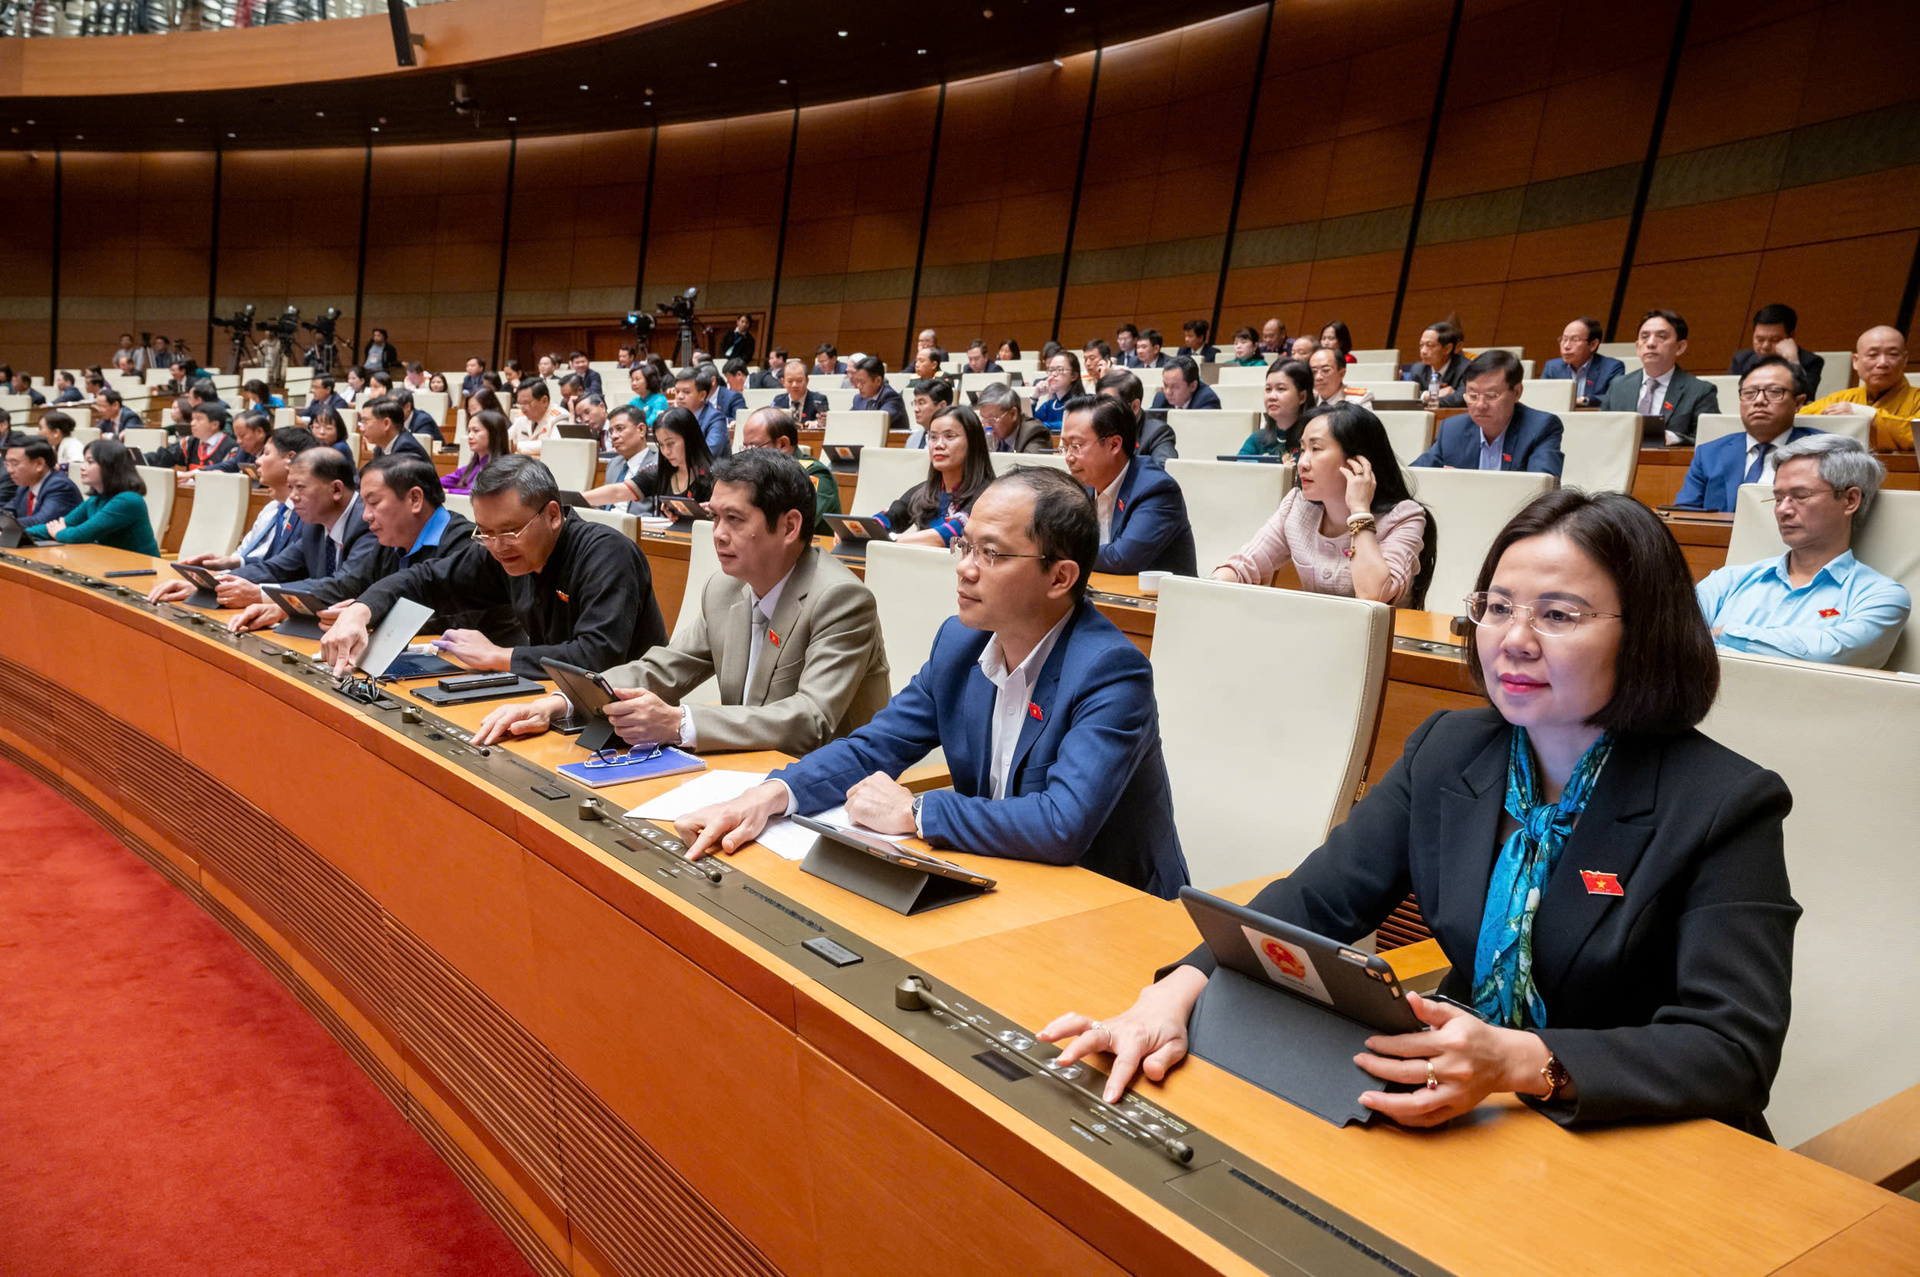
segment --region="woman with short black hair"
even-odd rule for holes
[[[1789,890],[1782,836],[1791,797],[1782,779],[1697,731],[1718,692],[1719,668],[1682,551],[1650,509],[1624,494],[1561,489],[1535,499],[1495,538],[1468,599],[1467,664],[1491,705],[1434,714],[1409,737],[1401,758],[1314,854],[1251,901],[1254,910],[1348,944],[1372,932],[1411,892],[1451,965],[1439,991],[1462,1006],[1408,995],[1408,1004],[1430,1031],[1370,1038],[1355,1062],[1381,1082],[1358,1100],[1408,1126],[1436,1126],[1500,1093],[1517,1093],[1560,1124],[1710,1117],[1765,1136],[1764,1112],[1788,1027],[1793,933],[1800,911]],[[1069,1013],[1042,1030],[1043,1040],[1076,1039],[1059,1058],[1064,1065],[1093,1050],[1115,1053],[1106,1099],[1113,1103],[1137,1070],[1157,1080],[1187,1052],[1186,1022],[1215,966],[1205,946],[1168,967],[1132,1008],[1103,1023]]]
[[[145,498],[146,485],[137,468],[136,454],[115,440],[100,438],[87,444],[80,468],[81,484],[90,494],[63,519],[49,521],[39,531],[64,544],[99,544],[157,557],[160,551]]]

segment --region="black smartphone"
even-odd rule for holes
[[[158,574],[154,569],[126,569],[104,572],[103,577],[108,579],[119,578],[149,576]]]
[[[438,686],[441,690],[452,693],[456,693],[512,684],[519,682],[519,676],[510,672],[486,672],[477,674],[443,678],[438,681]]]

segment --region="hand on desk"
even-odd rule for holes
[[[1188,1053],[1187,1026],[1192,1010],[1207,982],[1207,976],[1197,968],[1183,965],[1144,991],[1134,1005],[1109,1021],[1092,1020],[1078,1013],[1069,1013],[1052,1021],[1037,1034],[1040,1040],[1052,1042],[1071,1037],[1075,1040],[1061,1052],[1057,1062],[1063,1067],[1097,1051],[1111,1052],[1113,1058],[1103,1099],[1109,1104],[1118,1104],[1137,1071],[1158,1082]]]
[[[257,583],[234,576],[222,576],[217,580],[216,597],[221,608],[247,608],[265,601],[264,595]]]
[[[436,651],[456,661],[470,670],[487,671],[507,671],[511,664],[511,650],[494,645],[480,630],[450,629],[431,642]]]
[[[680,739],[682,715],[678,707],[670,706],[652,692],[642,689],[616,688],[617,699],[608,703],[602,710],[621,739],[628,744],[677,744]]]
[[[1476,1107],[1491,1094],[1510,1092],[1539,1095],[1547,1094],[1542,1070],[1550,1055],[1543,1041],[1534,1033],[1494,1026],[1457,1007],[1408,993],[1407,1004],[1431,1031],[1369,1037],[1366,1051],[1354,1057],[1356,1064],[1383,1080],[1420,1086],[1411,1092],[1368,1091],[1359,1096],[1360,1102],[1406,1126],[1436,1126]]]
[[[777,781],[765,781],[733,800],[688,813],[675,822],[676,831],[690,844],[685,858],[695,861],[716,851],[731,853],[753,841],[770,822],[785,815],[789,794],[785,786]]]
[[[566,699],[554,693],[526,703],[502,705],[489,712],[474,733],[473,744],[490,745],[510,736],[522,737],[540,734],[550,727],[552,718],[566,713]]]
[[[355,662],[367,646],[369,637],[368,628],[371,612],[366,606],[355,603],[342,608],[338,617],[321,639],[321,656],[337,677],[343,677],[353,669]]]
[[[240,614],[229,621],[228,627],[231,632],[240,633],[272,628],[287,620],[287,613],[273,602],[261,602],[249,606]]]
[[[149,602],[159,603],[182,600],[191,596],[198,589],[193,583],[182,578],[162,582],[151,589],[147,597]]]
[[[57,537],[67,526],[66,520],[62,518],[50,521],[41,528],[44,534],[51,537]]]
[[[179,561],[185,564],[202,566],[214,571],[227,571],[238,567],[242,561],[238,556],[223,556],[209,553],[182,557]]]
[[[856,824],[883,834],[917,834],[912,806],[913,793],[884,772],[877,772],[858,782],[847,791],[845,807],[849,816]]]

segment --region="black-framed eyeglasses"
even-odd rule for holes
[[[970,556],[977,557],[984,566],[991,570],[999,561],[1006,559],[1032,559],[1051,562],[1055,556],[1039,554],[1011,554],[979,546],[966,538],[956,538],[949,546],[950,552],[956,560],[963,561]]]
[[[1544,636],[1561,636],[1571,633],[1585,620],[1607,618],[1618,619],[1621,614],[1579,610],[1563,603],[1537,601],[1531,605],[1519,603],[1503,595],[1480,592],[1465,596],[1468,616],[1476,625],[1507,626],[1517,617],[1527,622],[1531,629]]]

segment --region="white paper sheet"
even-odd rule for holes
[[[719,770],[711,770],[693,776],[675,788],[626,813],[628,817],[670,822],[699,808],[732,800],[766,779],[767,773]],[[756,840],[782,858],[799,861],[811,850],[816,834],[790,820],[780,819],[769,824]],[[843,804],[814,816],[819,822],[845,828],[860,828],[850,819]],[[869,835],[898,842],[907,835],[888,835],[862,830]]]

